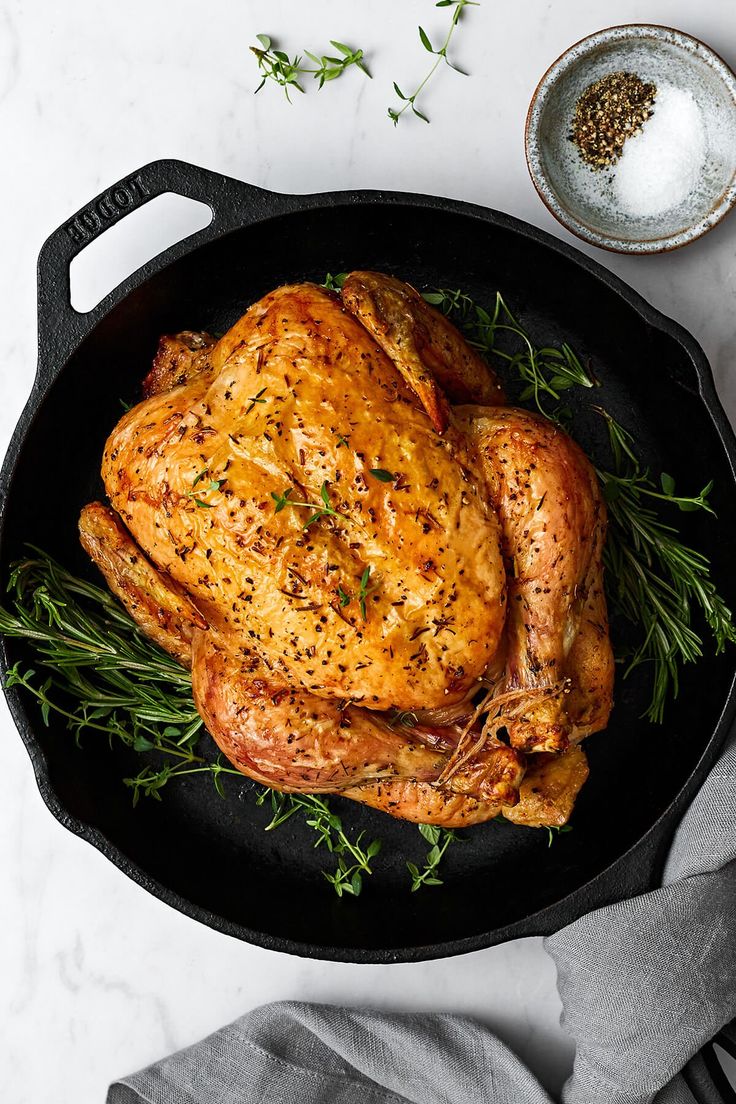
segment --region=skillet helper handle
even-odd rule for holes
[[[294,198],[270,192],[185,162],[169,159],[149,163],[106,189],[82,208],[49,236],[40,252],[38,266],[38,301],[39,381],[51,382],[61,365],[107,311],[144,280],[193,248],[212,240],[229,230],[274,216],[287,208]],[[213,212],[212,221],[204,229],[169,247],[124,281],[89,312],[81,313],[72,308],[70,296],[70,263],[85,247],[127,215],[167,191],[207,204]]]

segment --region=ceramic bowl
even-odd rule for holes
[[[701,41],[674,29],[655,25],[625,25],[602,30],[573,45],[551,66],[536,89],[527,114],[525,137],[527,164],[534,184],[544,203],[562,224],[586,242],[614,251],[645,255],[674,249],[699,238],[719,222],[736,203],[736,76],[720,57]],[[594,171],[583,161],[570,135],[576,102],[587,86],[608,74],[621,70],[632,72],[661,88],[667,84],[691,93],[699,109],[705,136],[705,152],[701,172],[686,197],[673,207],[655,215],[641,216],[624,210],[616,195],[614,168]]]

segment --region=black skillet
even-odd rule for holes
[[[223,332],[256,298],[282,282],[324,278],[325,272],[367,267],[398,274],[419,287],[459,287],[486,304],[498,288],[540,340],[568,340],[603,384],[594,396],[632,431],[645,461],[692,489],[714,479],[713,502],[720,519],[684,513],[673,519],[712,560],[714,577],[732,605],[735,599],[731,551],[736,543],[734,500],[736,443],[716,395],[708,362],[690,334],[654,310],[618,279],[578,251],[505,214],[439,198],[378,192],[280,196],[181,162],[159,160],[106,191],[50,236],[39,258],[39,364],[34,388],[13,437],[1,476],[0,577],[32,541],[74,569],[93,575],[76,543],[76,521],[80,506],[101,493],[98,472],[103,442],[120,413],[120,399],[135,399],[160,334],[187,328]],[[347,823],[385,840],[379,864],[359,899],[337,899],[319,873],[328,856],[312,847],[313,835],[295,818],[277,831],[264,834],[269,812],[256,806],[249,782],[231,781],[225,801],[200,777],[167,788],[161,802],[143,801],[135,810],[121,778],[140,769],[138,756],[87,737],[80,750],[60,723],[44,728],[36,705],[16,689],[7,692],[10,709],[31,757],[42,796],[60,822],[92,843],[140,885],[175,907],[214,928],[264,947],[327,959],[385,963],[454,955],[524,935],[549,933],[594,907],[646,889],[656,880],[674,824],[715,758],[734,709],[734,655],[708,656],[683,673],[680,694],[660,728],[640,719],[648,697],[646,672],[619,685],[609,731],[588,741],[592,774],[575,811],[574,828],[548,848],[546,832],[493,823],[473,829],[447,854],[443,886],[410,894],[405,859],[420,861],[426,848],[415,827],[347,802],[336,802]],[[150,261],[86,315],[75,312],[69,302],[69,262],[85,245],[132,209],[166,191],[209,203],[214,218],[207,228]],[[576,416],[576,433],[584,446],[601,456],[602,428],[585,395]],[[13,641],[2,656],[4,666],[27,654]]]

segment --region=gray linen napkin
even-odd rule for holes
[[[672,845],[661,889],[590,913],[545,941],[556,964],[565,1026],[576,1041],[575,1071],[563,1090],[564,1104],[661,1104],[693,1104],[694,1098],[679,1071],[698,1049],[736,1014],[736,732],[680,824]],[[512,1052],[484,1026],[468,1018],[450,1015],[390,1014],[284,1001],[257,1009],[199,1043],[109,1087],[107,1104],[401,1104],[552,1104],[550,1097]]]

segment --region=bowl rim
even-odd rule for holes
[[[673,251],[701,238],[722,221],[736,207],[736,166],[730,182],[713,207],[697,222],[672,234],[650,239],[622,239],[596,230],[574,216],[558,199],[542,167],[538,151],[532,154],[531,145],[537,138],[542,111],[551,90],[565,68],[570,54],[579,47],[585,45],[586,53],[616,37],[627,39],[660,39],[663,31],[672,44],[685,49],[695,47],[721,78],[732,97],[736,113],[736,73],[712,47],[695,36],[667,25],[652,23],[615,24],[585,36],[570,45],[551,63],[540,79],[532,95],[527,111],[524,130],[525,159],[530,177],[540,199],[557,221],[581,240],[611,252],[630,255],[649,255]]]

